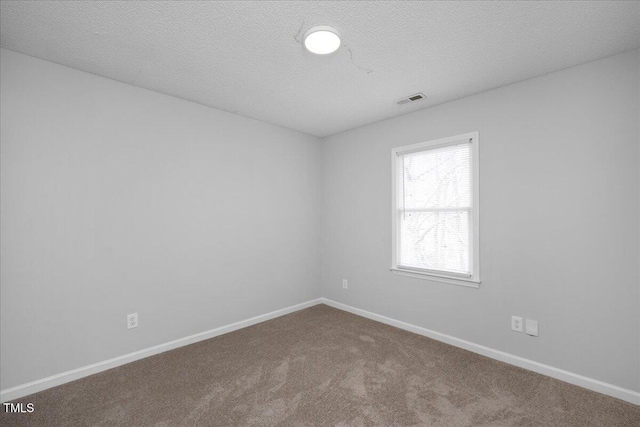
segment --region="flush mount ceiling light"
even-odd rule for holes
[[[335,52],[340,47],[341,41],[341,37],[339,31],[332,27],[326,26],[317,26],[309,29],[304,35],[304,44],[307,50],[315,54],[324,55]]]

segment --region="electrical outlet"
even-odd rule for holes
[[[522,317],[512,316],[511,319],[511,330],[519,332],[523,332],[523,321]]]
[[[138,314],[136,313],[131,314],[127,315],[127,329],[135,328],[138,327]]]
[[[538,321],[529,319],[526,319],[525,330],[526,334],[527,334],[531,336],[538,336]]]
[[[348,283],[347,279],[343,279],[342,281],[342,285],[343,289],[348,289]]]

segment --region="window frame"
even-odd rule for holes
[[[392,232],[392,249],[391,272],[400,275],[464,286],[478,288],[480,283],[480,220],[479,216],[480,206],[479,163],[479,131],[459,135],[393,148],[391,152],[392,194],[391,212]],[[470,276],[457,273],[423,269],[398,265],[399,219],[398,192],[398,186],[401,179],[400,175],[399,156],[415,152],[426,151],[456,144],[466,140],[470,141],[471,147],[471,219],[472,228],[470,237],[472,241],[470,245],[472,267]]]

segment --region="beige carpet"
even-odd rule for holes
[[[325,306],[320,305],[235,332],[142,360],[17,400],[34,403],[36,412],[29,414],[1,414],[1,426],[180,426],[184,425],[241,426],[616,426],[640,426],[640,407],[471,353],[448,345]]]

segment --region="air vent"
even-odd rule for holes
[[[425,94],[420,93],[416,93],[400,100],[396,103],[399,105],[405,104],[418,101],[426,98]]]

